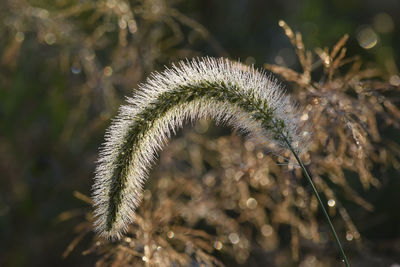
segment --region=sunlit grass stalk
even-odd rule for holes
[[[118,115],[107,132],[105,142],[100,152],[93,191],[93,197],[95,209],[95,228],[100,235],[113,239],[119,239],[133,221],[135,211],[142,197],[142,186],[147,178],[149,169],[157,153],[171,135],[187,121],[194,121],[200,118],[209,117],[220,123],[227,123],[251,136],[260,144],[275,143],[278,150],[287,148],[292,151],[309,180],[325,214],[347,264],[347,260],[336,234],[311,179],[298,156],[299,148],[305,148],[309,133],[300,118],[298,109],[275,79],[250,67],[224,59],[203,58],[184,62],[161,73],[154,74],[143,84],[132,98],[128,98],[128,104],[121,107]]]
[[[310,175],[296,152],[291,145],[291,143],[283,136],[288,147],[296,159],[302,170],[308,182],[311,186],[314,194],[318,201],[321,209],[322,210],[327,221],[331,232],[334,237],[336,243],[343,258],[343,260],[346,266],[349,267],[350,265],[347,258],[342,246],[339,238],[331,221],[328,213],[324,206],[324,205],[314,184],[312,180]]]

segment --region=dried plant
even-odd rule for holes
[[[400,90],[386,81],[372,80],[372,78],[384,78],[382,70],[372,69],[361,70],[361,61],[359,57],[345,58],[346,50],[344,46],[348,38],[348,34],[340,39],[330,52],[327,48],[315,50],[320,60],[313,63],[311,51],[306,51],[302,42],[302,38],[299,32],[294,33],[285,22],[279,21],[280,26],[284,28],[286,34],[296,50],[303,72],[299,73],[285,67],[265,64],[266,68],[280,75],[290,82],[295,83],[298,102],[307,106],[301,118],[312,121],[312,131],[315,137],[308,153],[304,156],[311,162],[310,171],[317,185],[333,203],[339,204],[339,212],[347,224],[351,238],[359,239],[360,235],[344,209],[337,201],[334,193],[322,177],[326,177],[344,190],[344,196],[368,210],[373,210],[372,205],[360,197],[358,193],[349,186],[345,176],[345,170],[357,173],[361,183],[365,190],[372,186],[379,186],[379,180],[370,172],[374,164],[398,166],[399,149],[395,143],[386,144],[381,140],[377,119],[382,118],[382,126],[393,126],[399,129],[400,111],[385,95],[386,92]],[[324,74],[319,82],[311,80],[311,71],[321,64]],[[352,64],[343,75],[341,72],[342,66]]]
[[[223,264],[215,259],[228,256],[243,264],[257,251],[273,251],[278,254],[269,254],[271,264],[279,265],[296,262],[296,265],[308,264],[308,257],[303,250],[301,259],[299,250],[311,244],[306,240],[311,240],[320,247],[327,246],[329,240],[324,233],[318,231],[316,199],[302,182],[300,169],[295,169],[293,163],[284,161],[291,155],[284,151],[276,164],[276,156],[267,153],[250,140],[244,141],[236,136],[213,138],[208,138],[201,134],[211,130],[209,122],[201,121],[193,128],[185,130],[183,136],[174,140],[161,155],[159,167],[153,174],[157,178],[152,180],[144,194],[144,199],[125,238],[120,241],[112,242],[94,237],[93,246],[83,253],[96,253],[100,255],[97,265],[127,265],[168,266],[172,263],[184,266],[194,262],[207,266]],[[331,214],[338,213],[345,220],[347,231],[346,238],[349,242],[360,241],[361,237],[351,218],[335,194],[336,190],[343,190],[343,196],[369,210],[373,209],[372,205],[362,198],[347,182],[345,170],[358,174],[361,183],[366,188],[380,184],[371,171],[376,164],[400,168],[399,160],[400,150],[396,144],[380,139],[381,126],[399,127],[400,110],[384,94],[399,89],[382,80],[372,80],[373,76],[384,79],[383,73],[374,69],[361,70],[361,61],[358,57],[346,58],[344,45],[347,37],[342,38],[330,53],[327,48],[315,50],[320,59],[314,62],[310,51],[305,50],[300,33],[294,33],[284,22],[280,22],[296,50],[303,72],[297,72],[282,66],[266,65],[267,68],[279,74],[293,84],[293,95],[305,109],[301,115],[301,120],[312,123],[313,141],[308,151],[301,156],[314,179],[317,187],[326,196]],[[277,250],[280,239],[278,228],[289,225],[292,259],[280,256],[283,250]],[[92,230],[93,216],[88,212],[86,221],[76,227],[78,235],[66,252],[66,256],[84,235]],[[320,81],[316,82],[311,79],[311,73],[322,66],[323,75]],[[336,184],[335,191],[331,188],[331,184]],[[323,266],[329,266],[329,262],[325,261]]]

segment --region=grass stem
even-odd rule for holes
[[[284,139],[289,148],[295,157],[309,183],[310,184],[322,210],[328,222],[331,231],[333,235],[341,253],[343,258],[343,262],[345,263],[346,267],[350,267],[350,265],[344,251],[340,241],[332,223],[328,214],[321,199],[317,190],[312,180],[310,175],[305,167],[297,154],[291,145],[291,144],[285,136],[283,136]]]

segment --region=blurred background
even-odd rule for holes
[[[385,74],[380,78],[395,88],[400,85],[399,69],[400,49],[400,3],[396,0],[355,0],[321,1],[205,0],[182,1],[150,0],[133,1],[125,0],[1,0],[0,8],[0,266],[93,266],[99,257],[97,254],[81,255],[91,240],[83,240],[67,258],[61,256],[76,234],[75,227],[83,218],[65,220],[59,215],[71,210],[90,209],[89,205],[74,196],[75,190],[89,196],[98,150],[106,128],[124,100],[150,72],[183,58],[208,55],[228,57],[263,69],[265,63],[285,66],[300,72],[301,67],[291,43],[278,23],[282,18],[295,30],[302,33],[305,47],[311,50],[317,47],[332,47],[345,33],[350,36],[346,46],[348,55],[360,55],[365,67],[378,68]],[[381,182],[380,186],[358,191],[360,195],[375,207],[369,211],[349,202],[343,203],[362,237],[368,252],[368,261],[375,262],[373,266],[400,266],[400,202],[397,197],[400,189],[400,177],[398,166],[383,168],[374,164],[372,172]],[[181,168],[178,164],[164,158],[177,150],[186,151],[192,136],[198,134],[217,143],[227,139],[242,144],[243,140],[232,135],[230,129],[203,122],[178,133],[162,156],[161,165],[154,170],[152,180],[169,168]],[[284,266],[318,266],[316,257],[324,251],[307,244],[308,257],[300,250],[299,260],[288,263]],[[290,230],[281,229],[277,236],[282,242],[262,257],[273,257],[294,244],[287,236]],[[260,266],[251,252],[244,260],[234,261],[223,255],[225,265]],[[391,126],[382,131],[382,140],[390,140],[398,144],[399,132]],[[362,262],[362,256],[354,247],[353,256],[355,262]],[[390,96],[397,108],[399,103],[398,93]],[[346,238],[341,234],[347,248],[353,237]],[[317,220],[324,224],[323,218],[318,215]],[[347,232],[339,224],[339,232]],[[236,145],[238,151],[245,146]],[[336,251],[332,244],[329,251]],[[337,215],[334,220],[342,220]]]

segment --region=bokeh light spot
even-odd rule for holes
[[[23,32],[17,32],[15,36],[15,40],[18,42],[22,42],[24,40],[25,36]]]
[[[353,237],[352,233],[348,232],[346,234],[346,240],[351,241],[353,240],[354,236]]]
[[[214,248],[217,250],[221,250],[223,247],[223,245],[221,241],[215,241],[214,244]]]
[[[81,73],[81,68],[79,64],[73,64],[71,67],[71,71],[73,74],[77,74]]]
[[[373,25],[375,30],[380,33],[388,33],[393,31],[394,29],[394,23],[392,17],[386,13],[380,13],[376,15],[375,15],[373,19]]]
[[[52,33],[47,33],[44,38],[45,42],[49,45],[54,45],[52,44],[56,43],[56,36]]]
[[[357,33],[357,38],[359,45],[365,49],[370,49],[374,47],[378,42],[378,37],[374,30],[370,27],[368,26],[366,27],[361,27],[359,31]]]
[[[249,198],[246,202],[247,207],[250,209],[255,209],[257,206],[257,200],[253,198]]]
[[[173,231],[169,231],[167,234],[167,237],[171,239],[174,238],[175,235]]]
[[[238,234],[236,233],[230,233],[228,237],[230,241],[232,244],[236,244],[239,243],[240,239]]]
[[[261,228],[261,232],[263,236],[268,237],[272,235],[273,231],[273,229],[271,225],[267,224],[263,225]]]
[[[109,77],[113,74],[113,70],[111,66],[107,66],[104,68],[104,72],[103,72],[105,76]]]

